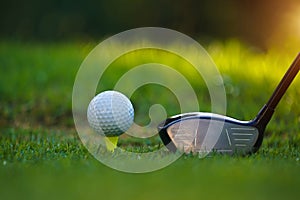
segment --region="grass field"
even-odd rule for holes
[[[213,199],[298,199],[300,195],[300,101],[300,77],[298,76],[292,84],[280,103],[265,133],[266,137],[259,152],[253,155],[244,157],[231,157],[217,155],[200,159],[196,156],[185,155],[171,165],[161,170],[145,174],[128,174],[110,169],[93,158],[85,148],[78,137],[73,124],[71,99],[74,80],[81,63],[97,43],[61,43],[57,44],[25,43],[9,41],[1,41],[0,47],[0,199],[170,199],[190,199],[194,198]],[[265,52],[261,52],[237,41],[232,40],[224,42],[214,42],[205,46],[217,65],[223,77],[227,96],[227,114],[235,118],[248,120],[254,117],[267,100],[296,55],[297,49],[284,52],[275,49]],[[136,121],[142,124],[149,122],[147,115],[149,107],[154,102],[163,104],[170,115],[179,113],[176,101],[170,92],[157,86],[146,86],[139,91],[144,95],[137,93],[133,95],[132,100],[136,109]],[[152,57],[143,57],[143,61],[134,59],[141,56],[137,53],[115,62],[113,67],[107,73],[97,91],[112,88],[114,81],[118,79],[121,73],[135,64],[152,61]],[[205,83],[193,76],[192,70],[185,68],[184,73],[191,81],[199,99],[201,111],[210,111],[210,104]],[[161,143],[158,137],[153,139],[133,141],[136,149]],[[132,139],[124,137],[119,142],[124,149],[132,147]],[[165,58],[164,63],[175,67],[180,67],[175,58]]]

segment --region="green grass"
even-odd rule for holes
[[[0,45],[0,193],[0,199],[120,199],[189,199],[193,198],[214,199],[298,199],[300,179],[300,105],[299,100],[300,92],[300,80],[297,76],[280,103],[266,131],[266,137],[259,152],[253,155],[244,157],[232,157],[216,155],[202,159],[196,156],[186,155],[162,170],[145,174],[129,174],[116,171],[98,162],[85,148],[79,139],[73,125],[71,96],[74,79],[81,63],[90,50],[94,47],[95,43],[28,44],[2,41]],[[297,51],[284,52],[277,50],[271,50],[267,52],[260,52],[234,40],[223,42],[215,42],[206,46],[223,76],[227,95],[227,112],[230,117],[247,120],[253,118],[269,97],[295,56]],[[149,122],[147,115],[149,107],[154,103],[162,103],[170,115],[178,113],[178,104],[172,93],[164,88],[156,86],[145,86],[136,92],[132,98],[136,111],[136,121],[142,124]],[[137,52],[127,55],[113,63],[106,73],[98,90],[111,89],[120,75],[134,65],[157,60],[159,52],[151,51],[149,57]],[[205,85],[185,63],[172,56],[164,55],[162,62],[180,70],[188,77],[197,93],[201,110],[210,111],[210,102]],[[118,144],[123,148],[134,151],[150,151],[161,143],[158,137],[142,140],[122,136]]]

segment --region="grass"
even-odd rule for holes
[[[297,77],[281,101],[266,131],[266,137],[259,152],[245,157],[232,157],[216,155],[202,159],[191,155],[185,155],[169,166],[156,172],[144,174],[129,174],[116,171],[100,163],[88,152],[79,139],[73,125],[71,97],[74,79],[81,63],[90,50],[94,47],[95,43],[67,43],[55,44],[21,43],[3,40],[0,44],[0,183],[0,199],[90,199],[94,198],[113,199],[185,199],[195,198],[218,199],[298,199],[300,192],[298,188],[300,181],[300,134],[299,130],[300,114],[300,104],[298,100],[300,93],[300,79]],[[224,42],[216,42],[206,45],[207,49],[217,65],[224,79],[227,97],[227,114],[235,118],[247,120],[253,118],[269,97],[297,53],[285,52],[276,49],[265,52],[260,52],[236,41],[232,40]],[[147,124],[149,120],[146,114],[153,103],[162,103],[170,115],[178,113],[178,104],[171,92],[161,87],[148,85],[138,90],[132,97],[136,110],[136,120],[142,124]],[[138,52],[126,55],[113,63],[111,68],[107,70],[98,91],[111,87],[124,71],[137,64],[150,62],[157,58],[157,52],[151,51],[149,57],[144,57]],[[193,71],[177,58],[164,55],[163,62],[183,71],[197,92],[201,110],[210,111],[210,104],[205,85],[201,79],[195,77]],[[118,144],[123,148],[134,151],[149,151],[161,143],[158,137],[143,140],[123,137]]]

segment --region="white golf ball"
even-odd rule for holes
[[[94,131],[100,134],[110,137],[114,136],[118,136],[122,134],[128,130],[132,124],[134,119],[134,110],[132,105],[130,101],[126,96],[119,92],[115,91],[107,91],[100,93],[92,99],[88,107],[87,113],[87,117],[89,124]]]

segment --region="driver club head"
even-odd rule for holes
[[[261,143],[264,130],[258,127],[256,121],[241,121],[228,117],[216,114],[199,112],[193,113],[186,113],[169,118],[158,126],[160,137],[167,148],[173,152],[177,152],[177,149],[186,153],[193,152],[202,152],[217,151],[221,153],[231,154],[238,153],[246,154],[257,151]]]

